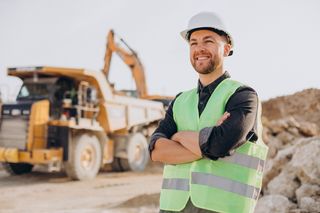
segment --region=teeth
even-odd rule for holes
[[[209,58],[210,57],[204,56],[200,56],[202,57],[197,57],[197,60],[205,60]]]

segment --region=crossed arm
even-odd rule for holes
[[[152,161],[157,161],[169,164],[179,164],[191,162],[202,158],[202,156],[199,144],[199,132],[193,131],[179,131],[170,138],[172,139],[160,138],[156,141],[154,149],[151,154]],[[222,124],[230,115],[227,111],[218,121],[216,125],[218,126]]]

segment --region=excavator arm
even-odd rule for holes
[[[127,46],[130,51],[130,52],[122,48],[115,42],[114,38],[114,34],[113,30],[110,30],[107,37],[107,41],[103,72],[107,79],[109,79],[110,65],[113,53],[116,52],[126,65],[127,64],[132,72],[132,75],[134,79],[136,85],[137,93],[139,98],[144,98],[148,96],[148,94],[145,77],[144,69],[142,64],[135,51],[130,48],[124,41],[122,38],[121,41]]]

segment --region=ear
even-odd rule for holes
[[[227,43],[225,43],[224,46],[224,57],[227,57],[228,56],[230,51],[231,51],[231,45]]]

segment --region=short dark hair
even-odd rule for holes
[[[228,43],[231,44],[231,40],[227,33],[224,32],[224,31],[213,28],[207,27],[202,27],[200,28],[196,28],[189,31],[188,31],[186,36],[188,41],[190,41],[191,34],[196,31],[201,30],[209,30],[214,32],[221,36],[225,36],[227,40]]]

